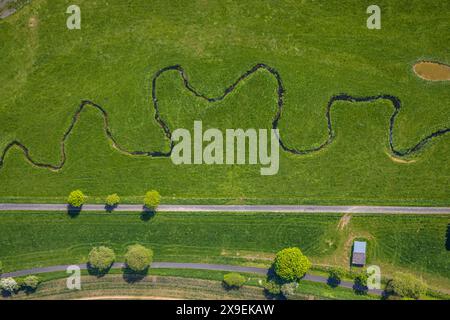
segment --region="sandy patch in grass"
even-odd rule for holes
[[[407,160],[399,158],[398,158],[387,152],[386,153],[390,159],[394,162],[404,164],[413,163],[417,161],[415,160]]]
[[[28,26],[33,29],[37,27],[39,23],[39,21],[37,17],[35,16],[33,16],[29,18],[28,22]]]
[[[446,65],[442,63],[425,61],[421,61],[414,65],[413,69],[417,76],[425,80],[434,81],[450,81],[450,66]]]

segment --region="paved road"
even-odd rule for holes
[[[185,269],[210,270],[231,272],[252,273],[263,275],[268,274],[268,269],[264,268],[239,266],[231,265],[215,264],[193,263],[184,263],[162,262],[153,262],[150,268]],[[7,273],[0,275],[0,278],[13,277],[21,277],[29,275],[62,271],[66,271],[69,265],[59,265],[57,266],[45,267],[23,270]],[[307,274],[302,278],[313,282],[324,283],[326,284],[328,279],[325,277]],[[353,287],[353,282],[342,281],[339,286],[352,289]],[[124,267],[125,263],[114,263],[112,267],[114,269],[120,269]],[[383,290],[373,289],[368,291],[370,293],[379,295],[383,294]],[[87,264],[78,264],[77,266],[84,270],[88,269]]]
[[[301,212],[318,213],[364,213],[387,214],[450,214],[450,207],[412,207],[390,206],[325,206],[303,205],[160,205],[157,211],[164,212],[270,212],[297,213]],[[69,207],[65,204],[26,204],[4,203],[0,205],[0,211],[67,211]],[[124,204],[118,206],[114,211],[133,212],[140,212],[144,210],[142,205],[128,205]],[[87,204],[82,207],[82,211],[105,211],[105,205]]]

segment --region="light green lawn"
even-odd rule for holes
[[[304,149],[318,145],[326,139],[325,104],[332,95],[344,92],[357,96],[375,95],[384,93],[398,96],[404,105],[395,125],[394,138],[397,147],[401,149],[412,146],[431,132],[450,125],[448,108],[450,93],[448,82],[429,83],[414,76],[412,65],[421,58],[450,63],[449,3],[445,1],[378,1],[382,11],[382,29],[375,31],[366,29],[366,3],[358,1],[209,1],[111,1],[107,3],[79,0],[82,16],[82,30],[66,29],[66,8],[73,2],[36,0],[0,24],[0,150],[15,138],[29,147],[31,155],[36,161],[58,163],[60,156],[60,140],[81,100],[90,99],[103,106],[109,114],[112,131],[120,144],[131,150],[158,150],[167,147],[162,131],[153,119],[154,113],[149,100],[150,78],[157,70],[168,65],[182,64],[196,89],[212,96],[220,94],[225,87],[256,63],[263,62],[277,69],[282,77],[285,88],[285,105],[280,123],[280,133],[289,146]],[[9,152],[0,171],[0,202],[63,202],[70,190],[79,188],[92,197],[88,201],[101,202],[108,193],[118,192],[125,202],[139,202],[147,189],[154,188],[161,192],[164,202],[228,203],[232,202],[265,203],[360,203],[424,205],[450,205],[449,134],[434,141],[409,164],[396,163],[388,157],[388,127],[393,107],[385,102],[370,103],[337,103],[331,113],[337,136],[334,143],[321,152],[306,156],[296,156],[282,152],[278,176],[259,176],[259,166],[174,166],[170,159],[137,158],[124,155],[111,148],[104,134],[100,114],[87,108],[67,142],[67,163],[60,172],[32,168],[17,148]],[[175,72],[163,75],[158,83],[158,96],[162,114],[172,128],[182,127],[191,128],[194,120],[204,120],[204,127],[233,128],[269,128],[276,108],[276,82],[266,73],[260,72],[251,77],[226,99],[212,107],[188,94]]]
[[[450,252],[446,246],[448,239],[446,233],[450,222],[447,216],[354,215],[345,229],[340,232],[337,228],[341,214],[229,213],[158,213],[152,218],[145,220],[137,213],[104,213],[82,212],[74,219],[63,213],[2,212],[0,216],[0,255],[4,272],[37,267],[86,262],[88,254],[93,246],[105,245],[115,249],[118,261],[122,261],[127,245],[139,243],[152,247],[155,261],[219,263],[269,267],[277,251],[286,247],[298,246],[316,265],[339,265],[349,271],[348,259],[353,237],[363,237],[369,241],[368,263],[381,266],[382,275],[387,278],[399,270],[413,273],[423,278],[434,287],[448,290],[450,285]]]

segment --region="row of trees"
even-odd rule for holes
[[[125,256],[125,265],[128,271],[139,274],[140,273],[144,273],[150,266],[153,260],[153,251],[150,249],[138,244],[128,246]],[[111,249],[105,246],[93,247],[88,256],[88,267],[99,275],[106,274],[112,266],[116,259],[116,253]],[[38,287],[40,283],[40,279],[37,276],[31,275],[24,278],[15,279],[10,277],[0,279],[0,291],[5,295],[10,295],[18,293],[21,289],[29,293],[34,292]],[[0,274],[2,273],[1,264],[0,262]]]
[[[281,295],[288,299],[295,295],[295,293],[298,287],[298,282],[306,273],[312,265],[308,258],[304,255],[299,248],[294,247],[284,249],[278,252],[273,263],[273,274],[269,274],[268,279],[265,281],[264,286],[266,293],[272,296],[277,296]],[[224,275],[223,282],[224,286],[228,289],[238,289],[245,284],[247,278],[237,273],[229,273]]]
[[[11,295],[16,293],[21,290],[28,292],[34,292],[37,288],[40,282],[39,277],[31,275],[24,278],[17,279],[17,280],[11,277],[4,278],[0,279],[0,289],[4,295]]]
[[[386,297],[390,295],[403,298],[418,299],[427,292],[427,285],[422,280],[417,278],[413,275],[399,272],[394,275],[386,284],[385,293]],[[366,294],[368,290],[367,286],[368,274],[364,272],[362,272],[353,277],[354,279],[354,290],[359,294]],[[340,268],[333,268],[329,270],[329,275],[328,284],[332,287],[337,287],[348,273]],[[348,277],[352,277],[352,275],[348,275]]]
[[[161,197],[158,191],[154,190],[150,190],[145,194],[144,199],[144,205],[146,209],[156,211],[161,201]],[[73,190],[69,195],[67,201],[70,206],[74,208],[81,208],[85,203],[88,197],[80,190]],[[118,194],[114,193],[115,194],[108,195],[105,200],[105,203],[107,207],[112,209],[116,207],[120,202],[120,198]]]
[[[150,249],[138,244],[128,246],[125,256],[125,264],[128,269],[133,272],[140,273],[146,271],[150,266],[153,260],[153,251]],[[89,252],[88,261],[89,267],[94,270],[99,274],[103,274],[107,273],[115,261],[116,257],[115,252],[110,248],[103,246],[95,247]]]
[[[299,248],[285,248],[278,252],[273,263],[272,271],[263,285],[267,294],[274,296],[281,295],[288,299],[295,295],[298,286],[298,282],[310,268],[312,264]],[[404,298],[418,299],[427,292],[427,286],[423,281],[410,274],[398,273],[387,282],[385,291],[387,295]],[[134,273],[145,273],[153,261],[153,251],[139,244],[135,244],[128,247],[124,256],[126,269]],[[88,256],[88,266],[98,274],[106,274],[116,260],[116,255],[113,249],[103,246],[93,247]],[[332,287],[337,287],[346,278],[353,278],[355,291],[359,294],[367,294],[367,281],[368,275],[364,272],[356,274],[350,274],[341,268],[331,268],[329,272],[328,284]],[[33,275],[24,278],[16,279],[9,277],[0,280],[0,290],[7,294],[13,294],[21,290],[32,292],[36,290],[40,282],[39,278]],[[223,284],[228,289],[238,289],[246,283],[247,279],[238,273],[233,272],[224,275]],[[2,265],[0,261],[0,275],[2,272]]]
[[[301,249],[293,247],[281,250],[276,255],[273,265],[273,273],[269,275],[264,284],[264,288],[267,294],[273,296],[277,296],[281,295],[288,299],[294,296],[299,285],[298,281],[303,277],[310,268],[312,264],[306,256],[302,254]],[[402,273],[397,273],[387,283],[385,290],[386,296],[391,296],[405,298],[418,299],[427,292],[427,286],[422,280],[417,278],[410,274]],[[362,272],[355,274],[350,274],[341,268],[331,268],[329,272],[328,284],[332,287],[336,287],[340,285],[342,280],[347,277],[353,279],[354,283],[353,288],[357,294],[367,294],[368,290],[367,286],[368,276],[367,272]],[[247,281],[245,277],[237,273],[229,273],[224,275],[223,282],[224,286],[228,289],[239,289]]]
[[[10,295],[16,293],[20,290],[23,290],[27,292],[31,292],[36,290],[40,282],[39,278],[35,276],[31,275],[24,278],[17,279],[17,280],[11,277],[4,278],[0,279],[0,291],[4,294]],[[0,260],[0,276],[3,271],[3,266]]]

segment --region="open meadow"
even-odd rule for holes
[[[82,213],[74,218],[61,213],[30,213],[17,212],[0,214],[0,258],[5,272],[37,267],[86,262],[89,251],[93,246],[104,245],[114,249],[117,255],[117,261],[122,261],[127,246],[138,243],[151,247],[155,253],[155,261],[217,263],[269,267],[276,252],[285,247],[297,246],[309,257],[315,266],[339,265],[350,271],[349,259],[352,239],[363,238],[369,241],[368,263],[380,265],[384,276],[391,275],[397,270],[404,270],[423,277],[433,286],[447,290],[450,286],[450,255],[447,232],[450,222],[447,216],[429,216],[425,217],[388,215],[353,215],[349,223],[341,229],[340,221],[342,215],[334,214],[220,213],[160,213],[147,220],[135,213]]]
[[[149,187],[159,190],[165,203],[280,203],[450,205],[449,134],[442,135],[427,142],[423,148],[407,157],[394,157],[389,144],[389,126],[394,107],[391,101],[381,99],[371,102],[335,101],[330,112],[334,137],[331,143],[319,151],[300,156],[280,149],[280,167],[277,176],[260,176],[260,165],[174,165],[170,159],[131,155],[117,150],[105,134],[104,117],[98,109],[88,106],[81,112],[65,143],[65,161],[62,165],[61,141],[83,99],[93,101],[107,113],[110,132],[125,151],[169,151],[169,141],[156,121],[152,95],[152,80],[158,71],[168,66],[181,65],[194,88],[209,97],[221,96],[225,88],[258,63],[263,63],[279,73],[284,89],[282,114],[277,125],[285,146],[298,150],[314,149],[327,140],[327,105],[331,97],[343,93],[356,97],[390,95],[398,98],[402,105],[391,130],[395,150],[406,151],[429,135],[450,126],[449,81],[432,82],[419,77],[413,71],[414,64],[422,59],[450,63],[449,41],[449,1],[378,1],[384,12],[381,31],[366,28],[366,4],[358,1],[244,1],[161,1],[111,1],[107,3],[79,0],[82,22],[80,30],[68,30],[66,25],[68,1],[35,0],[10,17],[0,21],[0,150],[4,151],[0,168],[0,202],[64,202],[71,189],[82,189],[92,202],[102,202],[107,194],[118,192],[125,203],[141,202],[141,196]],[[270,72],[259,70],[244,80],[223,100],[210,103],[186,90],[177,70],[162,73],[155,86],[160,115],[171,130],[178,128],[192,129],[194,120],[202,120],[205,128],[270,128],[277,111],[277,80]],[[62,166],[61,170],[51,170],[31,164],[17,145],[7,148],[13,140],[25,146],[34,163]]]

